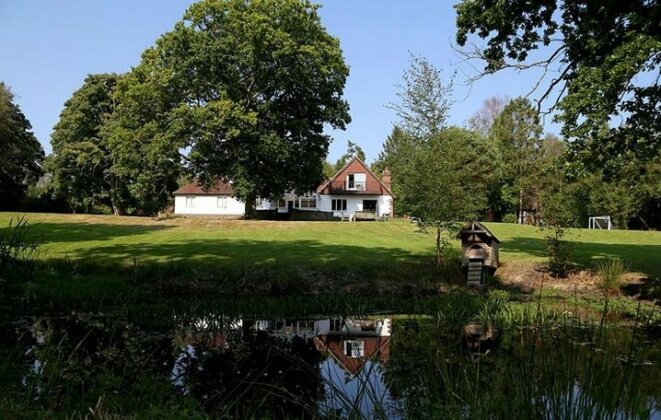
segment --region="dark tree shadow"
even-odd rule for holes
[[[402,264],[429,262],[431,257],[412,253],[406,250],[394,248],[328,244],[312,240],[296,240],[278,241],[227,239],[191,239],[182,241],[165,243],[138,243],[101,246],[79,251],[77,255],[86,261],[98,260],[108,262],[130,261],[134,259],[156,264],[160,263],[185,262],[192,264],[209,265],[213,264],[246,266],[265,264],[300,267],[353,267],[384,267]]]
[[[54,242],[71,242],[100,241],[119,237],[141,235],[156,231],[171,229],[173,226],[159,225],[153,226],[136,224],[132,225],[128,224],[112,224],[80,223],[66,223],[38,222],[29,224],[30,234],[44,244]],[[6,225],[0,228],[0,235],[9,229]]]

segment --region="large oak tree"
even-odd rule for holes
[[[55,194],[64,198],[73,211],[90,211],[92,206],[101,204],[111,206],[115,214],[123,213],[124,203],[119,198],[119,184],[113,173],[113,160],[104,127],[116,108],[116,102],[113,96],[113,91],[119,77],[115,74],[88,75],[83,84],[66,103],[51,137],[53,153],[48,161],[48,168],[52,175],[52,183]]]
[[[0,82],[0,198],[0,210],[11,210],[15,209],[25,194],[29,185],[35,182],[42,173],[41,164],[44,157],[44,152],[40,144],[32,132],[30,123],[15,103],[13,95],[9,89],[4,83]]]
[[[112,127],[114,146],[126,162],[124,175],[135,194],[145,193],[157,200],[162,199],[167,191],[155,191],[154,185],[167,185],[181,158],[190,173],[207,185],[219,176],[232,181],[236,198],[246,201],[246,215],[253,214],[255,197],[275,197],[290,189],[301,192],[312,190],[323,178],[322,165],[331,139],[323,133],[325,124],[342,129],[350,120],[347,104],[342,97],[348,71],[337,39],[328,34],[320,22],[316,6],[305,0],[205,0],[191,6],[172,31],[165,34],[143,54],[142,61],[117,87],[121,104]],[[143,169],[139,174],[129,170],[137,165]]]

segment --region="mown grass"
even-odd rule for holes
[[[572,262],[585,267],[592,267],[597,260],[609,257],[617,258],[625,262],[630,270],[637,271],[649,276],[661,277],[661,232],[650,231],[568,229],[566,239],[575,243],[573,251]],[[488,227],[501,241],[501,261],[521,261],[542,262],[547,260],[543,231],[537,228],[524,225],[500,223],[485,223]]]
[[[150,263],[183,263],[191,266],[209,264],[225,267],[241,267],[265,264],[301,267],[381,267],[402,264],[425,264],[434,254],[432,237],[417,231],[416,227],[402,220],[379,223],[315,222],[234,221],[191,219],[156,220],[149,218],[85,215],[43,214],[26,214],[33,232],[42,239],[41,259],[47,261],[66,259],[125,266]],[[595,260],[605,257],[616,257],[626,262],[629,268],[651,276],[661,276],[661,232],[621,231],[598,231],[583,229],[570,229],[567,238],[576,243],[573,262],[585,266],[591,266]],[[501,240],[501,262],[520,261],[543,262],[546,258],[543,232],[535,227],[501,223],[486,223]],[[16,214],[0,212],[0,230],[4,229]]]
[[[18,271],[19,287],[24,293],[5,295],[2,306],[19,310],[27,305],[55,305],[59,307],[97,308],[124,303],[160,303],[189,298],[245,297],[258,296],[271,298],[300,296],[324,307],[330,296],[338,296],[342,302],[349,296],[359,297],[371,308],[406,310],[426,297],[438,294],[444,280],[462,277],[457,263],[452,262],[444,272],[439,272],[434,263],[434,241],[432,236],[421,232],[413,225],[403,220],[370,223],[318,222],[229,221],[194,219],[157,220],[148,218],[84,215],[26,214],[31,236],[40,242],[37,263],[28,276]],[[576,244],[575,263],[592,268],[595,259],[613,255],[625,261],[629,269],[654,277],[661,275],[661,232],[571,230],[569,236]],[[501,263],[528,261],[532,263],[545,261],[543,234],[535,227],[493,223],[488,225],[501,240]],[[0,233],[8,228],[9,222],[16,214],[0,212]],[[401,306],[390,301],[408,297],[414,301]],[[559,298],[544,295],[545,302],[552,307]],[[623,313],[630,314],[636,306],[629,305]],[[592,308],[589,302],[581,302],[581,306]]]

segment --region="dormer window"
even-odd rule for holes
[[[353,174],[348,174],[346,181],[346,190],[353,190],[362,191],[366,189],[366,173],[355,173]]]

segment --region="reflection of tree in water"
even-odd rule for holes
[[[318,371],[321,356],[312,345],[310,338],[295,335],[287,338],[270,335],[265,331],[255,331],[250,328],[250,323],[244,321],[241,329],[229,331],[222,336],[205,335],[202,340],[190,340],[187,348],[182,351],[182,356],[178,360],[184,378],[180,383],[188,394],[200,399],[208,412],[243,417],[266,411],[277,417],[306,417],[314,414],[316,400],[323,389]]]
[[[659,382],[653,370],[661,353],[632,340],[632,331],[624,329],[574,328],[568,326],[560,328],[512,328],[504,331],[497,349],[489,354],[476,355],[467,351],[460,332],[455,329],[445,330],[432,321],[422,321],[400,326],[393,335],[390,359],[385,374],[385,381],[394,397],[402,400],[408,417],[425,417],[568,418],[611,418],[648,417],[651,404],[658,400],[658,388],[651,390],[650,384]],[[650,360],[650,366],[636,366],[645,360]],[[621,360],[632,354],[632,360]]]

